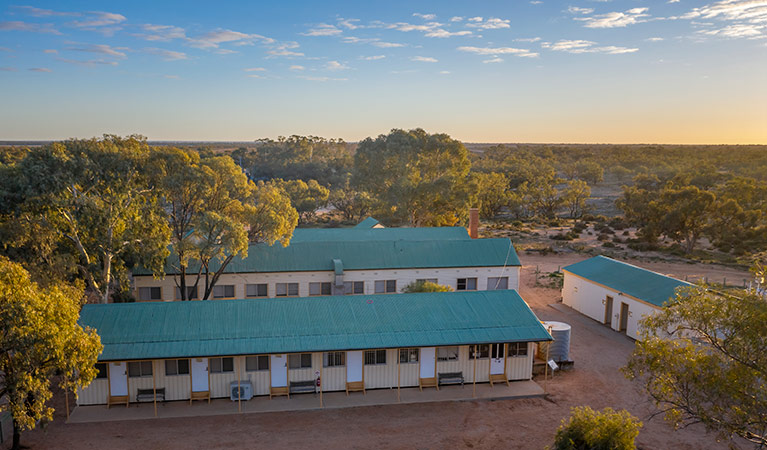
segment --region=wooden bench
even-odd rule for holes
[[[285,396],[290,397],[290,392],[288,387],[270,387],[270,400],[272,397],[281,396]]]
[[[462,372],[448,372],[444,373],[438,373],[438,385],[452,384],[456,384],[460,383],[463,387],[465,379]]]
[[[107,401],[107,405],[109,409],[112,405],[119,404],[125,404],[126,407],[130,406],[129,405],[129,396],[127,395],[115,396],[109,395]]]
[[[316,392],[316,380],[311,380],[307,381],[291,381],[289,384],[289,390],[290,394],[299,393]]]
[[[150,401],[154,401],[155,399],[159,401],[165,401],[165,388],[157,388],[156,390],[150,389],[137,389],[136,402]]]
[[[200,391],[196,392],[191,392],[190,399],[190,405],[195,400],[207,400],[209,404],[211,400],[210,397],[210,391]]]
[[[346,382],[346,393],[348,397],[350,391],[351,392],[358,392],[360,391],[364,393],[362,394],[366,394],[365,388],[364,381],[356,381],[354,382]]]

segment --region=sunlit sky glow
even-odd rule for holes
[[[353,141],[399,128],[419,127],[470,142],[734,143],[767,143],[767,0],[690,1],[686,0],[442,1],[309,1],[239,2],[145,1],[0,3],[0,140],[52,139],[138,133],[155,140],[248,140],[294,134],[309,134]]]

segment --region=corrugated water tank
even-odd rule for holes
[[[570,338],[571,332],[571,325],[562,322],[550,321],[545,321],[544,325],[554,339],[549,348],[549,359],[559,362],[560,361],[569,361]]]

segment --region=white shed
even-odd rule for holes
[[[639,339],[638,323],[643,317],[660,310],[667,301],[674,298],[677,288],[691,286],[691,284],[623,262],[602,256],[597,256],[563,268],[564,278],[562,293],[563,303],[585,315],[635,339]]]

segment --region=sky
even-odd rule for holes
[[[466,142],[767,144],[767,0],[692,1],[688,0],[551,0],[311,1],[77,1],[33,2],[0,0],[0,140],[39,140],[94,137],[104,134],[142,134],[151,140],[214,141],[243,141],[299,134],[356,141],[400,128],[445,133]]]

